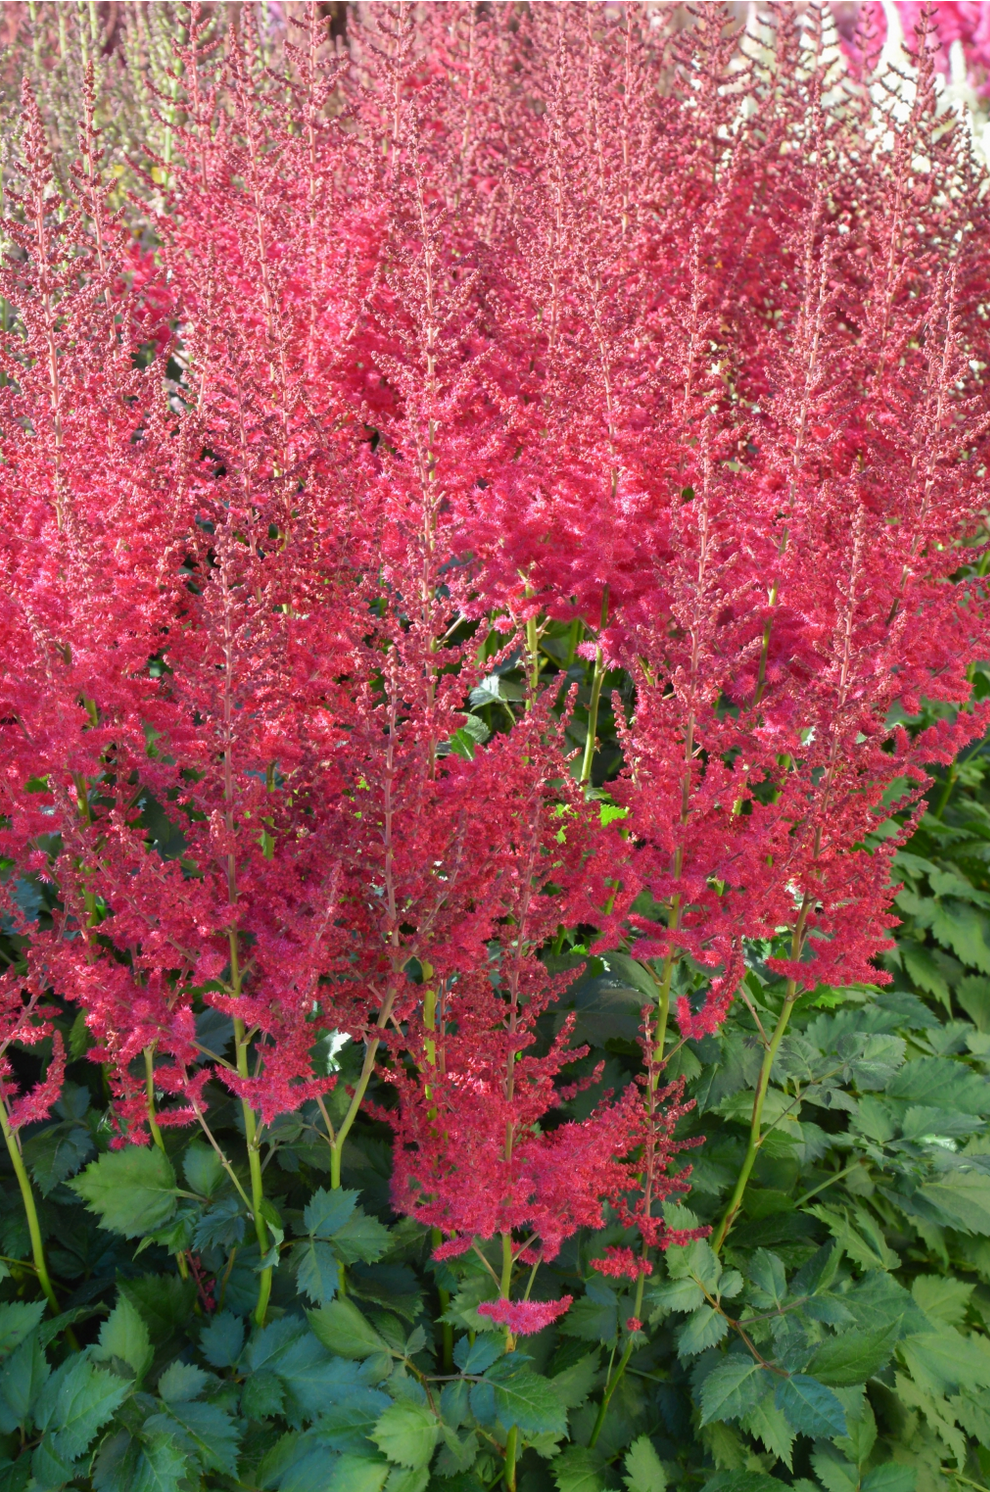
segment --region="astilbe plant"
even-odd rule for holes
[[[674,1048],[718,1029],[741,983],[745,941],[776,938],[786,997],[766,1044],[746,1155],[712,1247],[723,1246],[755,1164],[770,1069],[801,990],[883,979],[872,960],[889,944],[891,856],[906,832],[871,838],[985,722],[979,710],[911,735],[897,722],[927,700],[962,705],[988,632],[984,586],[959,549],[978,532],[986,446],[986,207],[964,138],[937,111],[931,56],[922,50],[913,103],[881,98],[824,74],[821,15],[747,58],[714,5],[677,33],[638,11],[543,5],[371,8],[351,25],[350,52],[325,54],[315,7],[286,50],[289,79],[257,102],[249,8],[219,59],[194,6],[175,74],[186,94],[173,157],[142,162],[163,189],[152,263],[101,196],[101,141],[89,115],[80,141],[79,206],[62,213],[31,89],[6,232],[3,412],[3,856],[58,888],[50,931],[28,926],[11,900],[24,960],[2,976],[5,1039],[42,1040],[55,1001],[80,1009],[112,1090],[116,1144],[164,1143],[169,1125],[209,1124],[207,1084],[221,1081],[241,1104],[251,1194],[221,1155],[254,1220],[263,1323],[281,1227],[264,1195],[262,1150],[278,1116],[315,1105],[337,1189],[344,1144],[377,1070],[395,1143],[392,1204],[432,1228],[437,1261],[502,1240],[493,1318],[514,1338],[562,1312],[517,1282],[577,1231],[616,1217],[634,1240],[606,1254],[599,1271],[638,1282],[628,1341],[604,1392],[603,1415],[635,1344],[651,1250],[687,1241],[662,1215],[690,1178],[671,1168],[686,1102],[663,1072]],[[581,1051],[540,1022],[561,989],[545,958],[576,948],[630,954],[647,982],[643,1078],[557,1125]],[[313,1055],[335,1033],[363,1044],[363,1063],[331,1119],[334,1072]],[[58,1057],[34,1097],[20,1098],[3,1072],[8,1147],[18,1165],[17,1127],[55,1099]],[[232,1056],[210,1046],[204,1008],[233,1021]]]

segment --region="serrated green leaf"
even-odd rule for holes
[[[864,1476],[860,1485],[860,1492],[915,1492],[918,1474],[917,1468],[908,1465],[890,1463],[872,1469]]]
[[[388,1351],[388,1345],[363,1314],[348,1298],[335,1300],[307,1314],[312,1331],[320,1342],[332,1352],[344,1358],[355,1359],[367,1358],[373,1354]]]
[[[37,1428],[51,1436],[56,1453],[71,1460],[82,1455],[99,1429],[106,1423],[131,1391],[131,1385],[110,1372],[95,1366],[88,1357],[77,1354],[71,1357],[48,1378],[38,1397],[34,1415]]]
[[[602,1492],[603,1485],[598,1458],[588,1448],[576,1445],[570,1445],[552,1460],[549,1468],[559,1492]]]
[[[743,1428],[760,1440],[769,1452],[780,1460],[790,1470],[792,1466],[793,1445],[796,1433],[781,1410],[777,1408],[774,1399],[774,1391],[772,1387],[741,1421]]]
[[[171,1402],[166,1412],[150,1416],[145,1422],[144,1429],[148,1434],[170,1436],[175,1443],[199,1462],[203,1469],[235,1475],[240,1432],[228,1413],[217,1405],[184,1401]]]
[[[299,1287],[315,1304],[322,1305],[328,1303],[334,1298],[339,1284],[339,1268],[336,1256],[330,1244],[316,1239],[308,1239],[296,1245],[296,1276]]]
[[[92,1480],[95,1492],[179,1492],[179,1486],[190,1468],[187,1457],[167,1434],[139,1438],[124,1430],[110,1437],[102,1445],[93,1465]]]
[[[116,1357],[132,1369],[137,1383],[141,1380],[154,1357],[148,1327],[128,1297],[122,1296],[101,1329],[98,1346],[93,1349],[94,1360],[109,1361]]]
[[[303,1218],[305,1229],[315,1237],[330,1238],[353,1216],[359,1194],[356,1190],[339,1189],[331,1191],[321,1188],[315,1192],[304,1210]]]
[[[388,1229],[376,1219],[365,1214],[360,1208],[356,1208],[347,1221],[337,1228],[333,1236],[333,1246],[338,1255],[345,1264],[359,1262],[372,1264],[386,1253],[390,1244],[390,1234]]]
[[[640,1435],[631,1445],[625,1456],[625,1473],[623,1480],[629,1492],[665,1492],[667,1484],[666,1474],[651,1440],[645,1435]]]
[[[183,1157],[183,1169],[189,1188],[201,1196],[212,1197],[222,1184],[225,1174],[223,1166],[214,1149],[200,1142],[193,1142],[186,1150]]]
[[[200,1334],[199,1345],[204,1357],[212,1366],[220,1368],[231,1367],[236,1364],[243,1349],[245,1332],[243,1321],[229,1312],[222,1312],[213,1318]]]
[[[691,1315],[677,1333],[677,1344],[678,1356],[683,1357],[696,1355],[710,1347],[714,1346],[726,1336],[728,1329],[725,1317],[706,1304]]]
[[[731,1420],[747,1414],[764,1396],[770,1386],[767,1371],[748,1354],[729,1355],[711,1371],[702,1383],[700,1397],[702,1411],[701,1424],[706,1424],[714,1420]]]
[[[864,1330],[884,1330],[896,1324],[902,1336],[927,1331],[929,1324],[910,1294],[887,1273],[875,1270],[867,1274],[852,1291],[841,1298],[853,1316],[857,1326]]]
[[[553,1390],[551,1381],[524,1367],[511,1372],[504,1368],[504,1359],[487,1374],[483,1384],[491,1387],[496,1418],[507,1429],[517,1426],[524,1436],[546,1435],[559,1436],[566,1434],[567,1420],[563,1405]]]
[[[45,1310],[45,1300],[26,1303],[14,1301],[0,1304],[0,1355],[8,1353],[18,1346],[40,1322]]]
[[[990,1387],[990,1345],[985,1338],[964,1335],[950,1327],[942,1327],[939,1331],[918,1334],[903,1338],[899,1345],[899,1351],[912,1376],[920,1387],[929,1393],[940,1394],[962,1387]]]
[[[396,1464],[413,1468],[427,1465],[436,1446],[440,1431],[439,1420],[428,1407],[406,1400],[394,1403],[381,1414],[374,1426],[371,1437],[385,1455]]]
[[[578,1408],[588,1397],[597,1384],[601,1375],[598,1353],[594,1352],[585,1355],[556,1374],[549,1380],[554,1393],[566,1409]]]
[[[960,1063],[944,1057],[921,1057],[905,1064],[888,1085],[886,1097],[911,1103],[958,1110],[963,1113],[983,1114],[990,1110],[990,1083]]]
[[[937,1181],[925,1182],[919,1187],[911,1201],[922,1200],[935,1221],[969,1235],[990,1236],[990,1176],[980,1171],[959,1169],[942,1175]]]
[[[829,1449],[815,1451],[812,1455],[812,1462],[816,1475],[827,1492],[859,1492],[859,1475],[856,1467]]]
[[[26,1141],[23,1147],[23,1155],[35,1184],[42,1196],[47,1196],[61,1183],[77,1171],[93,1151],[93,1140],[88,1128],[78,1124],[60,1124]]]
[[[778,1381],[775,1390],[775,1404],[796,1431],[814,1438],[833,1438],[846,1432],[846,1417],[842,1404],[831,1389],[804,1374],[794,1374]]]
[[[131,1238],[151,1232],[172,1218],[176,1205],[174,1171],[168,1159],[158,1147],[129,1146],[123,1149],[105,1153],[87,1167],[83,1173],[66,1183],[86,1202],[89,1210],[98,1215],[104,1228]]]
[[[285,1390],[278,1376],[268,1368],[250,1372],[241,1389],[240,1410],[243,1417],[249,1420],[259,1421],[269,1419],[281,1414],[285,1403]]]
[[[315,1428],[322,1444],[335,1451],[372,1456],[374,1452],[371,1437],[377,1423],[390,1403],[388,1396],[379,1390],[365,1387],[353,1390],[340,1404],[330,1407],[320,1418]]]
[[[27,1422],[37,1397],[51,1372],[38,1333],[36,1329],[22,1341],[5,1362],[0,1377],[0,1433],[7,1434],[16,1430]]]
[[[958,1326],[963,1320],[975,1287],[972,1283],[949,1277],[932,1275],[919,1275],[913,1280],[911,1288],[912,1298],[934,1325]]]
[[[822,1382],[834,1387],[847,1387],[866,1382],[888,1362],[899,1336],[899,1325],[895,1322],[885,1330],[874,1331],[848,1330],[824,1341],[816,1348],[807,1366],[808,1373]]]
[[[476,1337],[472,1344],[470,1337],[461,1337],[453,1349],[453,1362],[465,1373],[475,1375],[484,1373],[505,1352],[503,1341],[491,1336]]]
[[[200,1396],[211,1381],[211,1376],[202,1369],[191,1364],[177,1361],[169,1365],[158,1379],[157,1390],[159,1396],[166,1402],[188,1402]]]
[[[428,1467],[414,1468],[395,1466],[390,1470],[385,1486],[385,1492],[424,1492],[430,1481],[430,1472]]]
[[[778,1256],[764,1249],[758,1249],[750,1259],[747,1271],[750,1285],[750,1299],[762,1310],[779,1309],[788,1295],[785,1268]]]
[[[609,1342],[616,1336],[618,1329],[618,1302],[614,1290],[595,1282],[594,1293],[578,1298],[558,1325],[562,1335],[590,1342]]]
[[[685,1278],[665,1281],[654,1286],[648,1291],[647,1300],[657,1318],[674,1311],[690,1313],[699,1308],[704,1302],[704,1295],[699,1285],[691,1278]]]

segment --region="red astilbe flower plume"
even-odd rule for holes
[[[478,1307],[478,1313],[507,1328],[513,1336],[536,1334],[565,1314],[573,1302],[573,1296],[565,1295],[556,1301],[512,1301],[505,1299],[482,1302]]]

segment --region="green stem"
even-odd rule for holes
[[[937,820],[941,820],[958,777],[958,762],[953,762],[948,770],[936,805],[932,811],[932,816]]]
[[[162,1133],[157,1123],[154,1093],[154,1061],[155,1043],[150,1043],[144,1050],[144,1055],[146,1078],[146,1102],[147,1120],[154,1144],[164,1154],[166,1153]],[[185,1254],[180,1250],[174,1254],[180,1278],[186,1279],[190,1276]]]
[[[581,784],[590,782],[597,737],[598,717],[601,693],[604,679],[604,669],[602,648],[600,644],[596,651],[592,682],[592,687],[588,713],[587,734],[584,749],[580,779]],[[609,589],[606,584],[603,593],[601,610],[600,631],[607,625],[609,598]]]
[[[508,1432],[505,1447],[504,1478],[508,1492],[516,1492],[516,1466],[518,1451],[518,1431],[516,1426],[512,1426]],[[508,1299],[510,1295],[513,1261],[512,1239],[511,1232],[507,1231],[501,1234],[502,1248],[502,1267],[499,1285],[501,1298]],[[515,1340],[509,1328],[506,1326],[506,1351],[511,1352],[515,1346]]]
[[[625,1372],[634,1349],[633,1333],[630,1333],[618,1365],[610,1373],[589,1442],[589,1449],[594,1447],[602,1431],[610,1402]],[[641,1273],[638,1278],[632,1315],[638,1319],[641,1315],[646,1275]]]
[[[154,1056],[155,1046],[153,1042],[143,1049],[144,1055],[146,1078],[146,1108],[148,1125],[154,1142],[158,1149],[164,1153],[165,1147],[160,1128],[157,1123],[154,1094]]]
[[[444,1373],[453,1373],[453,1350],[454,1334],[453,1327],[450,1323],[440,1320],[441,1358]],[[450,1305],[450,1293],[438,1285],[438,1293],[441,1317],[445,1315]],[[434,1250],[440,1246],[443,1240],[443,1236],[439,1228],[433,1228],[431,1232],[431,1242]]]
[[[48,1272],[37,1209],[30,1180],[23,1159],[17,1134],[10,1126],[5,1106],[0,1099],[0,1126],[20,1189],[27,1219],[35,1272],[53,1315],[61,1314]]]
[[[341,1187],[341,1165],[343,1145],[357,1117],[370,1082],[380,1041],[379,1037],[374,1037],[367,1044],[361,1073],[348,1110],[337,1131],[335,1138],[331,1144],[331,1190]]]
[[[719,1253],[740,1209],[745,1191],[762,1142],[762,1116],[773,1064],[788,1024],[798,992],[795,980],[789,979],[783,1004],[774,1032],[765,1052],[754,1100],[748,1145],[731,1199],[711,1243],[714,1253]]]
[[[539,685],[540,664],[539,655],[539,644],[537,623],[535,617],[531,617],[526,624],[527,651],[529,655],[529,683],[531,694],[535,696]]]
[[[802,1207],[811,1199],[859,1167],[864,1163],[861,1157],[831,1175],[825,1180],[798,1198],[794,1204],[795,1209]]]
[[[264,1190],[257,1115],[246,1099],[241,1100],[245,1131],[251,1187],[251,1203],[256,1235],[261,1256],[265,1257],[269,1250],[269,1235],[263,1212]],[[271,1291],[273,1267],[269,1265],[260,1271],[258,1293],[253,1319],[261,1327],[264,1323]],[[239,1018],[234,1019],[234,1032],[238,1074],[244,1079],[249,1078],[248,1057],[248,1043],[244,1022]]]

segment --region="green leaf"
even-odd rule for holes
[[[675,1246],[668,1249],[666,1257],[668,1273],[672,1279],[692,1278],[711,1293],[715,1293],[722,1273],[722,1264],[706,1240],[699,1240],[683,1246]]]
[[[242,1416],[249,1420],[265,1420],[281,1414],[285,1403],[285,1391],[280,1379],[275,1373],[267,1369],[260,1369],[250,1373],[243,1384],[241,1392],[240,1409]]]
[[[497,1338],[488,1336],[476,1337],[473,1344],[468,1336],[459,1339],[453,1350],[453,1362],[466,1374],[483,1374],[504,1352],[503,1342]]]
[[[157,1389],[159,1396],[166,1402],[187,1402],[196,1398],[201,1394],[212,1380],[210,1375],[200,1368],[190,1364],[177,1361],[169,1365],[158,1379]]]
[[[904,1338],[899,1345],[899,1350],[915,1382],[924,1390],[937,1395],[961,1387],[990,1387],[990,1344],[983,1337],[965,1336],[950,1327],[943,1327],[940,1331],[923,1333]]]
[[[900,1258],[888,1245],[876,1221],[863,1208],[853,1209],[855,1226],[847,1212],[816,1204],[807,1210],[825,1224],[851,1260],[866,1271],[894,1269],[900,1265]]]
[[[344,1358],[355,1359],[367,1358],[373,1354],[389,1351],[388,1345],[355,1305],[347,1298],[335,1300],[307,1314],[312,1331],[319,1341],[332,1352]]]
[[[0,1354],[8,1353],[18,1346],[40,1322],[45,1310],[45,1300],[27,1303],[21,1302],[5,1302],[0,1305]]]
[[[550,1381],[554,1393],[566,1409],[578,1408],[588,1397],[598,1382],[601,1374],[598,1353],[594,1352],[585,1355],[559,1372],[553,1375]]]
[[[0,1375],[0,1433],[11,1433],[26,1423],[32,1411],[35,1401],[50,1373],[38,1331],[36,1331],[29,1334],[19,1345],[7,1360]]]
[[[691,1315],[677,1333],[677,1349],[679,1357],[693,1356],[717,1344],[727,1334],[728,1328],[725,1317],[706,1304]]]
[[[689,1313],[699,1308],[704,1302],[704,1293],[691,1277],[665,1281],[652,1287],[648,1292],[647,1299],[654,1312],[654,1318],[675,1311]]]
[[[784,1265],[778,1256],[763,1249],[757,1249],[749,1263],[748,1272],[750,1283],[750,1292],[749,1297],[756,1306],[762,1310],[780,1309],[787,1295],[787,1285]]]
[[[46,1197],[82,1165],[94,1148],[91,1134],[85,1126],[77,1124],[60,1124],[27,1140],[23,1147],[24,1160],[41,1195]]]
[[[816,1450],[812,1455],[812,1463],[816,1474],[827,1492],[859,1492],[859,1475],[856,1467],[830,1449],[824,1450]]]
[[[766,1474],[741,1470],[720,1471],[705,1483],[700,1492],[781,1492],[782,1483]]]
[[[299,1287],[311,1300],[320,1305],[330,1302],[336,1293],[339,1282],[339,1268],[336,1256],[330,1244],[313,1238],[297,1245],[297,1280]]]
[[[751,1434],[761,1440],[768,1451],[779,1459],[791,1470],[792,1464],[792,1453],[795,1434],[786,1417],[777,1407],[774,1400],[774,1391],[772,1387],[741,1421],[743,1427]]]
[[[524,1436],[546,1434],[560,1436],[566,1435],[567,1422],[566,1413],[549,1380],[524,1367],[496,1379],[495,1374],[504,1366],[500,1361],[488,1375],[484,1383],[493,1385],[494,1408],[498,1421],[508,1429],[516,1425]]]
[[[202,1196],[211,1198],[224,1180],[224,1168],[213,1147],[194,1141],[185,1152],[183,1159],[183,1169],[187,1183],[191,1190]]]
[[[332,1192],[322,1188],[314,1193],[304,1211],[303,1217],[305,1229],[315,1237],[326,1238],[332,1237],[353,1215],[359,1194],[356,1190],[339,1189]]]
[[[978,1171],[960,1169],[944,1175],[937,1181],[923,1183],[911,1200],[916,1202],[920,1198],[932,1211],[935,1221],[967,1234],[990,1236],[990,1176]]]
[[[927,1331],[929,1324],[910,1294],[887,1273],[873,1270],[850,1292],[841,1298],[860,1328],[866,1330],[884,1330],[896,1323],[901,1336]]]
[[[119,1295],[129,1299],[148,1326],[153,1345],[160,1346],[180,1335],[185,1342],[194,1320],[193,1311],[196,1294],[195,1282],[190,1279],[183,1280],[174,1273],[166,1275],[148,1275],[119,1281]]]
[[[963,1320],[975,1286],[955,1278],[932,1275],[918,1275],[912,1283],[911,1294],[916,1303],[934,1325],[958,1326]]]
[[[328,1477],[316,1483],[316,1492],[380,1492],[390,1475],[388,1463],[379,1460],[345,1454],[338,1457]],[[326,1456],[323,1452],[323,1462],[326,1467]]]
[[[239,1431],[228,1413],[214,1404],[175,1401],[169,1404],[168,1411],[150,1416],[145,1422],[144,1428],[147,1433],[168,1435],[189,1454],[194,1455],[203,1469],[226,1473],[232,1476],[236,1474]]]
[[[360,1261],[371,1265],[387,1251],[391,1240],[389,1230],[376,1219],[365,1214],[360,1208],[356,1208],[347,1221],[337,1228],[333,1236],[335,1250],[345,1264]]]
[[[57,1454],[72,1459],[82,1455],[99,1429],[106,1423],[131,1391],[131,1385],[110,1372],[94,1366],[89,1357],[75,1354],[48,1378],[38,1398],[34,1416],[37,1428],[51,1436]]]
[[[559,1492],[602,1492],[603,1484],[600,1472],[600,1465],[592,1451],[582,1446],[570,1445],[552,1460],[549,1468]]]
[[[372,1438],[384,1454],[392,1461],[400,1465],[415,1468],[427,1465],[434,1451],[440,1432],[439,1422],[434,1414],[424,1406],[405,1399],[393,1404],[381,1414],[372,1431]]]
[[[428,1467],[410,1468],[396,1466],[389,1472],[385,1487],[385,1492],[424,1492],[430,1481],[430,1472]]]
[[[813,1438],[833,1438],[846,1432],[846,1418],[843,1406],[832,1390],[807,1375],[795,1374],[778,1381],[775,1392],[775,1404],[784,1414],[794,1429]]]
[[[244,1345],[244,1323],[230,1312],[222,1312],[211,1320],[201,1333],[199,1341],[200,1349],[206,1359],[212,1366],[220,1368],[232,1367],[237,1363]]]
[[[875,1468],[867,1473],[860,1485],[860,1492],[915,1492],[918,1472],[916,1468],[908,1465],[890,1463]]]
[[[667,1480],[663,1467],[651,1440],[645,1435],[640,1435],[631,1445],[625,1456],[625,1474],[623,1479],[628,1492],[665,1492]]]
[[[374,1450],[370,1438],[378,1421],[390,1403],[388,1396],[374,1388],[358,1388],[350,1393],[342,1403],[332,1406],[321,1416],[316,1427],[322,1444],[336,1451],[373,1456]]]
[[[102,1227],[131,1238],[151,1232],[172,1218],[176,1205],[174,1171],[167,1157],[155,1146],[148,1148],[129,1146],[123,1149],[105,1153],[87,1167],[83,1173],[66,1184],[86,1202],[90,1210],[100,1216]]]
[[[763,1398],[769,1386],[767,1372],[747,1353],[729,1355],[710,1372],[702,1384],[700,1398],[702,1411],[701,1424],[706,1424],[714,1420],[731,1420],[746,1414]]]
[[[822,1342],[816,1349],[807,1367],[809,1373],[822,1382],[835,1387],[848,1387],[865,1382],[879,1371],[889,1359],[899,1336],[899,1325],[895,1323],[885,1330],[869,1331],[849,1330]]]
[[[587,1294],[575,1302],[560,1323],[559,1330],[562,1335],[590,1342],[610,1342],[618,1333],[618,1301],[615,1292],[609,1287],[596,1281],[589,1285]]]
[[[905,1064],[889,1083],[886,1097],[939,1108],[956,1109],[964,1113],[983,1114],[990,1110],[990,1082],[956,1061],[941,1057],[921,1057]]]
[[[155,1435],[143,1440],[123,1430],[103,1443],[94,1463],[92,1481],[95,1492],[177,1492],[188,1471],[187,1457],[168,1435]]]
[[[131,1367],[138,1383],[152,1362],[153,1354],[148,1328],[132,1303],[123,1295],[100,1331],[99,1344],[92,1353],[96,1360],[111,1361],[114,1357]]]

